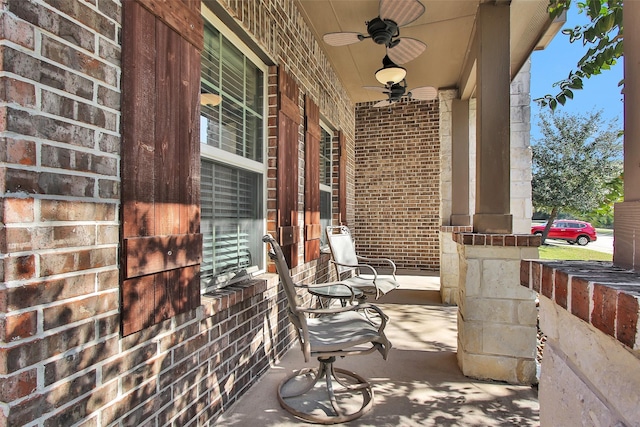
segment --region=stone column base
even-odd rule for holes
[[[475,214],[473,218],[473,223],[474,231],[478,233],[502,234],[504,235],[512,233],[513,229],[513,216],[510,214]]]
[[[454,239],[458,244],[460,271],[460,286],[458,296],[458,363],[464,375],[475,378],[503,381],[515,384],[536,384],[537,315],[536,294],[520,285],[520,263],[522,259],[538,259],[539,237],[527,235],[489,235],[469,233],[454,233]]]

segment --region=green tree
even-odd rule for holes
[[[596,209],[585,213],[580,213],[584,218],[586,220],[598,226],[609,227],[613,226],[614,214],[614,206],[615,204],[623,201],[624,180],[623,175],[625,174],[620,174],[606,184],[606,193],[602,202]]]
[[[586,212],[594,210],[605,201],[610,192],[610,183],[622,173],[622,144],[616,118],[607,123],[601,123],[601,111],[580,115],[544,112],[539,116],[539,124],[542,135],[541,139],[534,139],[532,146],[532,192],[533,204],[538,211],[549,213],[549,219],[543,235],[543,244],[553,221],[561,209],[570,212]]]
[[[563,29],[562,33],[568,36],[571,43],[581,42],[587,50],[583,57],[579,60],[575,70],[571,70],[567,78],[552,85],[559,88],[558,92],[554,95],[549,94],[535,100],[542,106],[547,106],[554,111],[558,105],[564,105],[568,99],[573,99],[573,90],[579,90],[583,88],[583,79],[599,74],[603,71],[611,68],[623,54],[623,0],[584,0],[577,2],[579,13],[585,13],[590,20],[588,24],[571,28]],[[549,13],[551,18],[555,18],[570,8],[572,0],[549,0]]]

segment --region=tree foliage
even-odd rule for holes
[[[611,228],[614,222],[614,207],[616,203],[624,202],[624,182],[623,173],[607,183],[606,193],[604,199],[596,209],[585,213],[579,213],[580,217],[596,226]]]
[[[573,90],[579,90],[583,88],[583,79],[596,75],[616,64],[618,59],[623,56],[623,0],[586,0],[577,2],[579,12],[587,15],[590,20],[588,24],[565,29],[561,32],[568,36],[571,43],[581,42],[587,51],[579,61],[575,70],[571,70],[567,78],[553,84],[559,89],[555,96],[549,94],[535,100],[542,106],[547,106],[554,111],[558,105],[564,105],[568,99],[573,99]],[[552,19],[569,9],[572,0],[549,0],[549,13]]]
[[[611,183],[622,174],[622,143],[616,119],[604,124],[601,119],[602,111],[579,115],[544,112],[538,117],[542,136],[532,144],[533,161],[532,166],[532,199],[536,210],[551,213],[548,224],[550,226],[560,210],[571,212],[586,212],[594,210],[603,204],[611,194]],[[549,226],[542,236],[546,237]]]

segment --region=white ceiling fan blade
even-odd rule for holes
[[[400,38],[395,46],[387,49],[387,55],[395,64],[403,64],[412,60],[424,52],[426,48],[426,44],[419,40],[411,38]]]
[[[399,26],[407,25],[421,16],[425,11],[425,6],[417,0],[380,0],[379,15],[381,19],[388,19],[394,21]]]
[[[388,100],[382,100],[384,101],[379,101],[379,102],[373,105],[373,107],[381,107],[389,105],[391,105],[391,102]]]
[[[363,86],[363,89],[365,89],[383,93],[388,95],[389,91],[386,87],[376,86]]]
[[[332,46],[343,46],[353,44],[358,42],[362,40],[364,36],[362,34],[354,32],[337,32],[333,33],[328,33],[323,36],[324,42]]]
[[[412,89],[409,93],[411,99],[422,100],[432,100],[437,98],[438,93],[437,89],[433,87],[423,86],[424,87],[419,87]]]

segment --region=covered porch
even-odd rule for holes
[[[373,409],[353,425],[563,425],[555,415],[584,412],[577,425],[610,406],[610,425],[638,420],[637,395],[640,332],[638,291],[622,293],[609,280],[571,279],[536,262],[536,238],[528,236],[530,219],[527,57],[559,29],[547,18],[547,0],[494,0],[424,1],[429,13],[402,33],[429,42],[427,54],[407,65],[411,87],[437,87],[438,100],[401,102],[370,115],[380,94],[368,89],[385,53],[383,46],[327,47],[321,42],[324,33],[357,29],[377,14],[379,1],[220,0],[67,2],[4,0],[2,47],[6,88],[0,123],[5,145],[2,160],[2,284],[0,288],[0,425],[284,425],[297,423],[278,404],[274,387],[285,374],[306,365],[295,347],[275,274],[270,275],[263,244],[258,244],[252,259],[265,261],[249,280],[211,291],[200,279],[201,265],[214,259],[203,251],[201,220],[202,165],[224,164],[236,183],[255,180],[251,202],[260,226],[248,227],[258,240],[266,231],[289,243],[293,274],[320,282],[329,280],[328,255],[319,253],[319,223],[307,212],[318,213],[320,161],[307,161],[305,147],[316,156],[321,125],[326,125],[331,175],[326,189],[329,222],[349,225],[363,248],[395,248],[389,255],[405,268],[439,271],[440,276],[402,276],[400,289],[379,302],[391,319],[388,334],[395,346],[387,362],[373,355],[339,361],[372,381],[377,398]],[[600,364],[599,375],[627,380],[630,392],[595,390],[590,401],[558,403],[556,392],[575,396],[582,383],[570,390],[541,387],[539,406],[535,386],[536,293],[540,292],[546,328],[554,332],[555,360],[566,361],[575,337],[562,342],[566,317],[593,333],[594,348],[616,349],[620,363],[612,367]],[[229,43],[228,65],[253,63],[246,75],[263,73],[255,86],[261,117],[235,128],[230,121],[209,121],[261,161],[214,147],[202,138],[201,57],[206,23],[213,56]],[[630,77],[625,84],[625,201],[616,207],[615,265],[637,271],[640,260],[639,119],[640,86]],[[640,32],[631,24],[625,36],[627,76],[639,75]],[[554,365],[569,379],[585,377],[572,362]],[[640,2],[627,2],[624,20],[640,21]],[[631,397],[633,405],[611,405],[610,396]],[[252,117],[254,104],[242,100],[243,117]],[[236,91],[231,78],[222,79],[218,89]],[[259,151],[248,150],[255,135],[261,135]],[[407,257],[407,241],[417,242]]]
[[[441,303],[439,276],[426,273],[422,275],[398,275],[399,288],[380,299],[378,304],[390,318],[386,330],[393,347],[386,362],[377,354],[344,358],[336,361],[336,366],[356,372],[370,381],[374,390],[374,405],[372,410],[349,425],[404,426],[464,425],[501,426],[507,425],[530,426],[540,425],[537,386],[515,385],[502,382],[474,380],[463,375],[457,363],[457,306]],[[280,407],[276,394],[277,387],[281,380],[294,370],[316,366],[316,359],[305,364],[297,344],[280,358],[248,392],[230,406],[215,425],[222,426],[248,425],[281,426],[310,425],[297,419]]]

